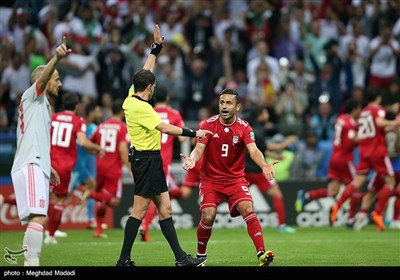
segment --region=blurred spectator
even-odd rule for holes
[[[97,58],[99,65],[99,71],[97,74],[97,83],[98,89],[101,94],[105,92],[111,93],[113,99],[123,99],[126,97],[128,90],[130,86],[130,80],[126,80],[130,77],[130,72],[124,56],[118,45],[108,45],[98,53]]]
[[[48,46],[48,42],[47,39],[43,33],[29,22],[30,14],[21,7],[17,7],[16,4],[13,8],[13,12],[9,19],[8,26],[12,36],[16,51],[23,53],[25,49],[24,46],[24,35],[29,34],[34,35],[38,44],[37,48],[45,50]]]
[[[326,54],[326,62],[323,67],[319,75],[321,83],[321,89],[323,92],[324,86],[328,93],[330,98],[330,102],[334,111],[337,113],[343,101],[343,96],[340,79],[343,67],[343,64],[342,60],[338,54],[338,44],[337,40],[329,40],[324,47]]]
[[[195,58],[191,63],[189,71],[187,74],[186,85],[186,93],[185,93],[187,100],[187,112],[186,116],[188,120],[197,120],[198,111],[200,107],[209,106],[211,102],[213,92],[211,87],[210,78],[207,70],[207,66],[203,60],[199,58]]]
[[[71,26],[70,23],[78,7],[78,2],[76,1],[62,1],[58,7],[58,20],[54,27],[52,36],[54,40],[54,44],[52,46],[56,46],[62,42],[63,35],[67,37],[67,40],[71,41],[73,37],[72,36]]]
[[[346,27],[347,33],[351,34],[353,31],[354,23],[358,21],[362,23],[362,34],[370,38],[373,36],[373,24],[376,18],[378,17],[379,1],[375,1],[375,3],[364,1],[352,1],[352,6],[350,7],[352,16],[347,23]]]
[[[101,102],[102,118],[101,122],[107,120],[112,117],[112,105],[113,101],[112,94],[108,93],[109,92],[104,92],[101,97]]]
[[[388,88],[390,83],[396,74],[396,67],[398,59],[400,55],[400,45],[392,35],[392,31],[390,26],[386,23],[382,21],[379,35],[371,40],[370,45],[371,60],[370,77],[370,86],[376,86],[384,89]]]
[[[310,95],[310,106],[309,110],[311,114],[315,113],[321,98],[322,98],[325,103],[325,99],[330,100],[333,110],[339,110],[340,105],[340,101],[342,98],[342,94],[340,90],[339,78],[340,78],[341,63],[338,56],[332,55],[332,58],[328,61],[324,62],[322,68],[319,68],[318,63],[316,59],[312,53],[310,53],[309,57],[313,66],[316,79],[314,85],[313,91]],[[336,48],[336,43],[332,41],[326,44],[325,46],[327,50],[331,48]]]
[[[183,23],[179,21],[180,19],[180,15],[179,11],[176,7],[172,6],[168,10],[165,15],[165,19],[160,23],[160,29],[162,33],[165,38],[165,42],[171,42],[176,35],[182,35],[184,32],[184,28]]]
[[[98,20],[94,17],[92,7],[88,4],[84,3],[79,6],[78,11],[78,15],[72,19],[70,23],[71,31],[73,38],[74,42],[79,44],[88,50],[88,54],[94,53],[98,47],[98,44],[104,35],[102,26]]]
[[[275,112],[279,120],[279,132],[285,135],[292,134],[299,134],[299,131],[301,131],[303,122],[303,114],[305,110],[304,105],[302,101],[303,99],[300,92],[297,92],[293,81],[290,80],[286,82],[284,87],[284,91],[280,94],[274,107],[275,108]]]
[[[8,118],[6,109],[4,107],[0,107],[0,131],[7,131],[9,128]]]
[[[49,3],[41,8],[38,15],[39,19],[40,28],[44,35],[47,39],[49,43],[49,47],[57,44],[53,31],[58,22],[58,12],[57,5],[54,3]]]
[[[307,112],[310,104],[311,104],[312,92],[316,80],[315,75],[311,72],[306,71],[304,61],[305,60],[299,59],[294,64],[291,70],[287,73],[287,77],[284,77],[282,84],[285,84],[287,79],[292,80],[294,83],[296,90],[299,94],[302,99],[303,105]]]
[[[387,90],[382,91],[382,98],[381,105],[387,110],[385,111],[390,111],[389,109],[391,105],[391,104],[400,103],[400,83],[399,79],[397,79],[391,81]]]
[[[321,69],[326,60],[324,49],[325,44],[328,42],[328,39],[321,36],[320,29],[320,25],[317,19],[313,19],[310,25],[310,29],[305,35],[303,39],[303,44],[305,51],[305,67],[306,71],[314,71],[316,67],[314,64],[316,64],[318,69]],[[310,61],[312,56],[314,58],[314,62]]]
[[[320,140],[332,140],[334,135],[334,124],[336,120],[337,115],[333,110],[332,112],[332,107],[329,101],[325,100],[321,100],[318,106],[318,111],[312,115],[308,124],[312,128],[314,132]]]
[[[251,76],[248,85],[248,89],[247,100],[251,103],[256,104],[260,104],[266,107],[271,107],[275,104],[277,97],[279,89],[279,80],[277,80],[276,76],[271,75],[270,67],[263,59],[257,66],[253,76]]]
[[[82,96],[87,96],[97,100],[98,94],[96,83],[96,74],[97,68],[96,59],[94,56],[81,53],[70,53],[61,63],[60,61],[60,66],[63,66],[64,75],[62,79],[63,83],[63,90],[76,93]],[[77,44],[73,46],[79,48]]]
[[[394,37],[398,40],[400,40],[400,17],[399,17],[393,27],[392,32]]]
[[[289,20],[290,20],[288,16],[283,16],[280,20],[278,27],[277,34],[272,46],[272,52],[273,56],[279,60],[281,58],[286,58],[290,61],[294,62],[303,57],[304,56],[303,51],[303,47],[300,41],[297,41],[290,37],[289,30]]]
[[[344,97],[346,99],[353,89],[355,87],[365,88],[366,82],[367,70],[369,65],[369,61],[363,57],[360,53],[355,42],[350,42],[346,53],[344,57],[344,65],[345,83],[346,93]]]
[[[319,19],[320,28],[320,32],[321,36],[329,40],[333,39],[336,40],[338,39],[340,34],[343,33],[344,29],[344,24],[340,20],[337,14],[333,9],[331,6],[327,6],[324,10],[324,18]]]
[[[129,13],[127,18],[122,29],[122,34],[123,42],[126,43],[130,42],[134,39],[138,40],[143,42],[146,38],[152,31],[154,26],[154,20],[152,12],[149,9],[148,5],[142,1],[138,2],[139,1],[130,1],[129,9]]]
[[[248,10],[245,16],[245,30],[249,38],[255,37],[262,40],[267,41],[270,37],[272,32],[270,23],[270,19],[272,15],[272,9],[271,5],[268,1],[258,0],[250,0],[248,6]]]
[[[183,79],[176,79],[173,74],[174,74],[172,64],[168,61],[161,65],[161,71],[157,75],[157,85],[165,87],[168,91],[168,95],[170,99],[168,104],[173,108],[181,112],[182,112],[183,107],[185,100],[185,84]]]
[[[339,38],[339,55],[343,60],[351,49],[349,46],[351,43],[355,44],[356,52],[365,59],[368,60],[369,56],[369,45],[370,39],[362,33],[363,29],[363,25],[362,21],[358,20],[354,20],[352,27],[352,31],[343,35]]]
[[[209,13],[206,11],[202,11],[192,15],[188,21],[185,27],[185,35],[191,48],[194,53],[201,54],[204,59],[210,53],[211,49],[210,40],[214,35],[214,29],[212,20]]]
[[[313,129],[308,129],[305,133],[304,138],[304,142],[296,145],[295,156],[292,166],[291,174],[293,179],[309,179],[313,180],[317,179],[317,172],[320,165],[323,157],[323,151],[319,149],[318,142],[319,140],[317,135]]]
[[[32,73],[35,68],[40,65],[45,65],[47,62],[45,54],[40,51],[37,47],[36,40],[34,36],[28,35],[26,36],[25,37],[25,60],[27,63],[29,68],[29,72]]]
[[[17,115],[16,110],[19,103],[19,99],[22,94],[30,85],[30,72],[28,66],[23,62],[21,53],[17,52],[13,52],[11,55],[11,63],[4,70],[1,76],[0,91],[0,97],[4,102],[8,103],[7,109],[8,119],[10,124],[16,124],[17,119]]]
[[[265,62],[267,65],[269,70],[269,74],[272,80],[279,81],[280,73],[280,66],[278,60],[274,57],[269,54],[269,47],[265,41],[259,40],[255,45],[252,50],[249,51],[247,61],[248,59],[247,67],[246,72],[247,70],[247,75],[249,82],[256,77],[258,72],[257,70],[262,62]],[[279,92],[279,84],[277,84],[275,89]]]

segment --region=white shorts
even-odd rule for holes
[[[35,164],[29,164],[11,174],[19,217],[22,225],[28,224],[30,215],[34,214],[47,216],[49,201],[49,180],[39,166]]]

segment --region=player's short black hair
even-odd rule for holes
[[[360,102],[354,99],[350,99],[346,100],[344,108],[344,113],[348,114],[352,112],[355,109],[359,107],[361,107],[361,106]]]
[[[153,96],[155,102],[165,102],[167,99],[168,95],[168,91],[166,87],[157,85],[155,88]]]
[[[90,103],[86,105],[85,110],[85,116],[87,116],[91,113],[90,112],[94,111],[97,106],[98,106],[96,102],[94,101],[90,102]]]
[[[69,92],[62,94],[62,100],[63,108],[66,110],[71,110],[71,111],[75,110],[76,107],[80,101],[79,95]]]
[[[381,97],[381,89],[377,87],[371,86],[372,87],[368,87],[365,92],[366,92],[366,95],[368,102],[372,102],[376,100],[380,95]]]
[[[395,120],[396,118],[396,114],[394,112],[390,111],[386,111],[385,119],[386,118],[388,120]]]
[[[235,95],[237,102],[238,103],[240,103],[240,96],[238,92],[236,90],[228,88],[226,88],[220,92],[220,96],[226,94]]]
[[[149,70],[145,69],[141,69],[136,72],[135,73],[133,77],[133,83],[135,91],[136,92],[141,92],[145,90],[149,85],[153,85],[155,82],[156,81],[154,73]]]

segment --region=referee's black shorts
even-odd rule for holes
[[[134,195],[149,196],[159,195],[163,192],[169,191],[168,189],[163,169],[163,165],[161,156],[160,151],[135,151],[131,164],[131,168],[133,175],[135,184],[134,189]]]

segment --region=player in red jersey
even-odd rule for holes
[[[49,234],[44,241],[47,244],[56,244],[57,240],[54,237],[55,232],[58,228],[60,224],[63,210],[66,202],[70,195],[69,186],[72,172],[76,162],[77,154],[77,142],[88,151],[94,153],[99,153],[102,157],[105,151],[98,145],[91,142],[86,136],[86,123],[84,119],[76,115],[76,112],[79,101],[79,97],[71,93],[63,93],[62,100],[64,111],[53,114],[51,124],[51,148],[50,152],[51,160],[51,164],[58,173],[60,177],[60,184],[56,185],[50,184],[50,191],[51,195],[50,199],[48,221],[47,225]]]
[[[395,174],[395,187],[391,195],[395,197],[393,216],[389,227],[396,229],[400,229],[400,127],[396,127],[395,129],[391,130],[386,133],[386,138],[388,150],[388,153],[391,159]],[[371,205],[375,198],[380,195],[380,191],[385,184],[384,175],[375,173],[374,173],[368,185],[368,191],[362,200],[360,211],[354,224],[354,230],[359,231],[365,227],[368,223],[368,213]],[[396,102],[393,111],[388,111],[386,115],[387,119],[391,120],[396,117],[395,112],[399,112],[400,103]],[[353,202],[353,198],[351,199],[352,205],[358,206],[357,200]],[[400,118],[400,113],[397,113],[397,118]]]
[[[90,140],[104,148],[105,154],[103,158],[97,157],[96,162],[97,177],[96,182],[96,187],[95,191],[91,190],[86,190],[82,196],[82,201],[88,198],[92,198],[97,201],[95,213],[96,225],[94,232],[94,237],[99,238],[107,237],[103,232],[102,226],[107,209],[107,206],[111,207],[115,207],[119,205],[122,194],[122,186],[123,164],[130,170],[130,164],[128,158],[129,139],[126,124],[123,122],[124,118],[124,113],[122,108],[123,100],[117,99],[112,103],[112,112],[113,116],[109,119],[101,123],[90,138]]]
[[[245,179],[245,151],[246,147],[254,162],[261,168],[266,178],[271,181],[275,176],[274,163],[266,163],[263,153],[256,146],[254,133],[249,123],[238,117],[237,113],[241,107],[239,93],[232,89],[225,89],[220,93],[219,102],[219,115],[214,116],[203,122],[201,128],[211,130],[215,133],[202,140],[198,140],[195,147],[189,156],[181,154],[184,159],[183,170],[192,169],[202,156],[203,162],[200,173],[200,204],[201,216],[197,231],[198,246],[197,251],[198,257],[206,257],[206,248],[212,232],[212,228],[217,214],[217,206],[224,201],[228,202],[231,217],[242,216],[247,225],[247,231],[255,247],[260,266],[268,266],[274,259],[273,251],[266,251],[261,226],[253,207],[253,201],[251,193],[248,187],[248,183]]]
[[[365,183],[368,173],[372,170],[384,176],[385,183],[380,191],[376,206],[374,210],[371,214],[372,219],[376,225],[376,229],[379,231],[385,230],[384,220],[382,213],[394,189],[395,182],[393,166],[388,155],[385,137],[386,129],[400,125],[400,120],[389,120],[385,119],[386,112],[380,104],[381,100],[380,89],[371,87],[366,90],[369,103],[362,111],[358,120],[358,131],[359,143],[360,161],[357,167],[357,173],[354,179],[345,188],[342,194],[336,203],[332,206],[330,219],[332,224],[336,221],[338,212],[343,203]]]
[[[327,187],[308,191],[306,192],[302,189],[298,191],[295,206],[296,212],[301,212],[305,203],[311,200],[328,197],[336,197],[339,191],[341,184],[347,184],[351,182],[355,176],[354,155],[354,150],[356,147],[358,142],[357,131],[357,120],[361,112],[362,108],[361,104],[357,100],[350,99],[346,101],[344,108],[344,113],[338,116],[335,125],[335,130],[334,134],[332,155],[329,163],[328,178],[329,182]]]
[[[182,182],[180,190],[182,194],[181,199],[188,199],[196,188],[198,188],[200,181],[200,168],[202,165],[202,159],[200,159],[192,169],[187,170]],[[201,126],[203,121],[207,120],[211,115],[211,113],[218,114],[218,104],[213,104],[211,110],[207,108],[201,108],[199,111],[198,117],[200,121],[199,126],[198,124],[197,130]],[[191,144],[195,146],[197,141],[193,137]]]
[[[169,190],[170,198],[181,198],[182,193],[171,171],[171,166],[173,158],[174,140],[175,136],[163,133],[161,137],[161,150],[160,150],[163,163],[163,170],[166,177],[167,185]],[[153,98],[155,102],[154,110],[156,111],[164,122],[180,127],[184,127],[184,123],[181,114],[176,110],[172,108],[168,105],[169,97],[167,89],[161,86],[157,86],[155,89]],[[149,227],[157,213],[157,209],[154,203],[150,202],[147,213],[142,221],[139,231],[141,241],[150,241]],[[179,141],[182,142],[186,140],[186,137],[178,136]]]

